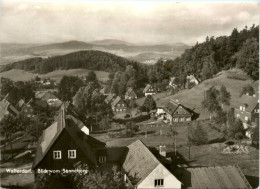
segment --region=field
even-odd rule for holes
[[[193,167],[202,166],[218,166],[233,165],[237,165],[239,166],[249,182],[254,188],[258,187],[259,179],[258,181],[259,173],[259,150],[256,149],[252,147],[248,146],[249,152],[248,154],[221,154],[219,148],[219,144],[211,144],[209,145],[195,146],[191,147],[191,159],[188,158],[188,147],[183,147],[177,148],[177,152],[183,156],[188,162],[189,166]]]
[[[45,74],[38,74],[30,72],[25,72],[27,71],[14,69],[12,70],[0,73],[1,78],[2,77],[5,77],[11,79],[15,81],[25,81],[33,79],[37,76],[41,77],[42,78],[50,78],[58,82],[59,82],[64,75],[71,76],[86,76],[90,70],[84,69],[77,69],[63,70],[59,70],[55,71]],[[95,71],[95,72],[97,76],[98,80],[103,81],[107,81],[108,79],[108,72],[100,71]]]
[[[234,69],[227,71],[223,71],[216,75],[214,78],[206,80],[191,89],[186,89],[174,95],[170,95],[170,92],[162,92],[152,96],[156,100],[157,107],[163,106],[171,99],[178,99],[180,103],[200,114],[199,119],[205,119],[209,117],[208,111],[202,109],[201,104],[204,95],[204,91],[213,86],[217,88],[221,88],[221,85],[225,85],[227,89],[231,95],[231,100],[230,105],[223,108],[227,109],[231,107],[238,107],[240,102],[239,97],[241,91],[243,87],[251,83],[257,92],[258,90],[259,81],[254,82],[249,79],[241,70]],[[141,98],[136,101],[138,105],[142,105],[145,98]],[[242,78],[240,79],[233,79],[229,77],[234,75],[236,75],[236,78]]]
[[[170,135],[170,129],[172,126],[163,122],[158,121],[154,122],[156,121],[150,119],[150,120],[143,122],[139,125],[140,129],[136,135],[135,135],[131,138],[111,138],[109,137],[105,134],[98,134],[92,135],[96,138],[104,142],[109,146],[125,146],[138,139],[142,140],[147,146],[151,146],[156,147],[161,144],[162,145],[170,146],[173,145],[174,138]],[[176,145],[180,147],[182,146],[186,146],[188,141],[187,140],[187,135],[189,127],[191,127],[193,123],[187,123],[180,125],[176,126],[176,130],[178,134],[176,137]],[[206,124],[201,123],[202,128],[207,132],[209,140],[212,141],[217,141],[222,139],[223,138],[223,134],[211,128]],[[147,136],[144,135],[147,130]]]

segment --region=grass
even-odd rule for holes
[[[204,91],[205,91],[212,86],[214,86],[219,89],[224,84],[231,95],[231,99],[230,106],[225,106],[224,109],[226,110],[232,107],[238,107],[240,103],[239,95],[243,87],[250,84],[255,88],[255,91],[259,91],[258,90],[259,81],[254,82],[249,79],[247,75],[240,70],[236,69],[231,69],[233,70],[223,71],[218,74],[214,78],[210,79],[204,81],[198,85],[190,89],[183,90],[176,94],[172,95],[168,92],[164,92],[153,95],[154,100],[156,101],[157,107],[163,106],[168,103],[170,99],[178,99],[180,103],[194,111],[200,114],[198,119],[202,120],[209,118],[209,114],[208,114],[207,110],[202,109],[201,103],[203,99],[204,95]],[[241,78],[247,78],[247,80],[240,80],[228,78],[235,75]],[[142,105],[145,97],[136,100],[137,105]]]
[[[58,82],[59,82],[64,75],[73,76],[86,76],[90,70],[84,69],[75,69],[63,70],[59,70],[47,73],[48,74],[38,74],[30,72],[25,71],[23,70],[13,69],[8,71],[0,73],[1,78],[2,77],[5,77],[15,81],[27,81],[33,79],[37,76],[41,77],[42,78],[50,78]],[[100,71],[95,71],[95,72],[97,76],[98,80],[103,81],[107,81],[108,79],[108,72]]]
[[[130,144],[134,141],[138,139],[142,140],[147,146],[150,146],[155,147],[159,145],[172,145],[174,140],[172,136],[170,134],[170,125],[163,122],[156,122],[153,124],[147,124],[155,121],[151,119],[149,120],[151,121],[146,121],[141,124],[140,127],[140,131],[137,133],[141,133],[143,134],[133,136],[132,138],[118,138],[114,139],[109,137],[105,134],[92,135],[97,139],[107,143],[108,146],[125,146]],[[176,132],[177,130],[178,134],[176,137],[176,145],[179,146],[186,146],[188,141],[187,142],[187,138],[188,128],[194,124],[192,123],[187,123],[185,124],[176,126]],[[200,125],[203,127],[203,128],[207,133],[210,140],[216,141],[222,139],[223,135],[223,134],[211,128],[206,124],[205,123]],[[153,134],[147,134],[147,138],[144,134],[146,131]]]
[[[253,187],[257,187],[258,185],[259,169],[259,150],[256,149],[250,146],[248,146],[249,150],[249,154],[221,154],[217,144],[212,144],[208,145],[196,146],[191,147],[191,159],[188,158],[188,147],[183,147],[177,148],[178,153],[182,155],[184,159],[188,161],[189,166],[193,167],[200,166],[219,166],[234,165],[238,165],[246,176],[248,180]]]

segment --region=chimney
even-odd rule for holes
[[[164,146],[160,145],[159,148],[159,154],[162,156],[166,157],[166,146]]]

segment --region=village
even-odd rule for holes
[[[111,112],[112,116],[107,115],[97,124],[97,113],[82,114],[77,107],[77,94],[72,98],[73,102],[60,100],[56,95],[55,85],[47,89],[40,87],[51,85],[51,81],[40,82],[40,78],[35,78],[34,85],[39,86],[33,97],[26,102],[21,97],[15,105],[9,102],[9,92],[1,101],[1,123],[12,124],[12,120],[19,120],[26,129],[10,127],[3,131],[3,136],[1,150],[2,172],[10,163],[14,166],[32,168],[33,173],[24,175],[28,182],[37,178],[41,174],[40,170],[49,170],[76,169],[86,164],[90,167],[96,167],[100,170],[113,169],[114,166],[121,170],[125,187],[147,188],[151,187],[178,188],[186,188],[190,186],[194,188],[201,188],[204,183],[209,187],[213,181],[220,188],[235,187],[252,188],[243,172],[236,162],[220,165],[211,163],[206,167],[198,168],[199,164],[188,163],[196,158],[196,148],[202,145],[213,143],[219,154],[225,155],[228,159],[239,154],[248,154],[258,143],[253,136],[258,124],[259,114],[259,106],[258,93],[249,87],[243,89],[243,93],[239,99],[240,105],[233,108],[233,118],[227,118],[241,121],[243,128],[235,128],[234,140],[229,140],[224,132],[215,127],[224,124],[223,120],[217,121],[211,121],[212,117],[202,120],[197,120],[199,113],[191,106],[185,106],[177,99],[170,98],[166,104],[160,106],[154,99],[157,95],[167,94],[179,87],[173,76],[165,88],[160,88],[148,83],[142,91],[142,97],[138,96],[132,87],[127,88],[125,95],[107,94],[102,86],[93,90],[92,95],[98,93],[103,101],[98,103],[103,104],[107,112]],[[190,74],[187,78],[186,91],[200,85],[200,81]],[[2,181],[7,186],[11,184],[8,180],[20,173],[8,175],[6,182],[4,177]],[[226,91],[224,95],[228,98],[223,100],[224,104],[229,104],[230,94]],[[92,81],[84,81],[88,84],[98,83],[96,79]],[[40,126],[39,120],[44,120]],[[223,175],[227,175],[224,179]]]
[[[29,1],[12,1],[2,0],[1,5],[1,17],[0,94],[0,188],[7,189],[251,189],[259,187],[259,4],[255,2],[235,2],[143,1],[72,1],[68,0],[50,1],[39,0]]]

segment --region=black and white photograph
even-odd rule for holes
[[[219,1],[127,0],[1,0],[0,5],[0,189],[254,189],[259,187],[259,31],[260,5],[258,1]]]

